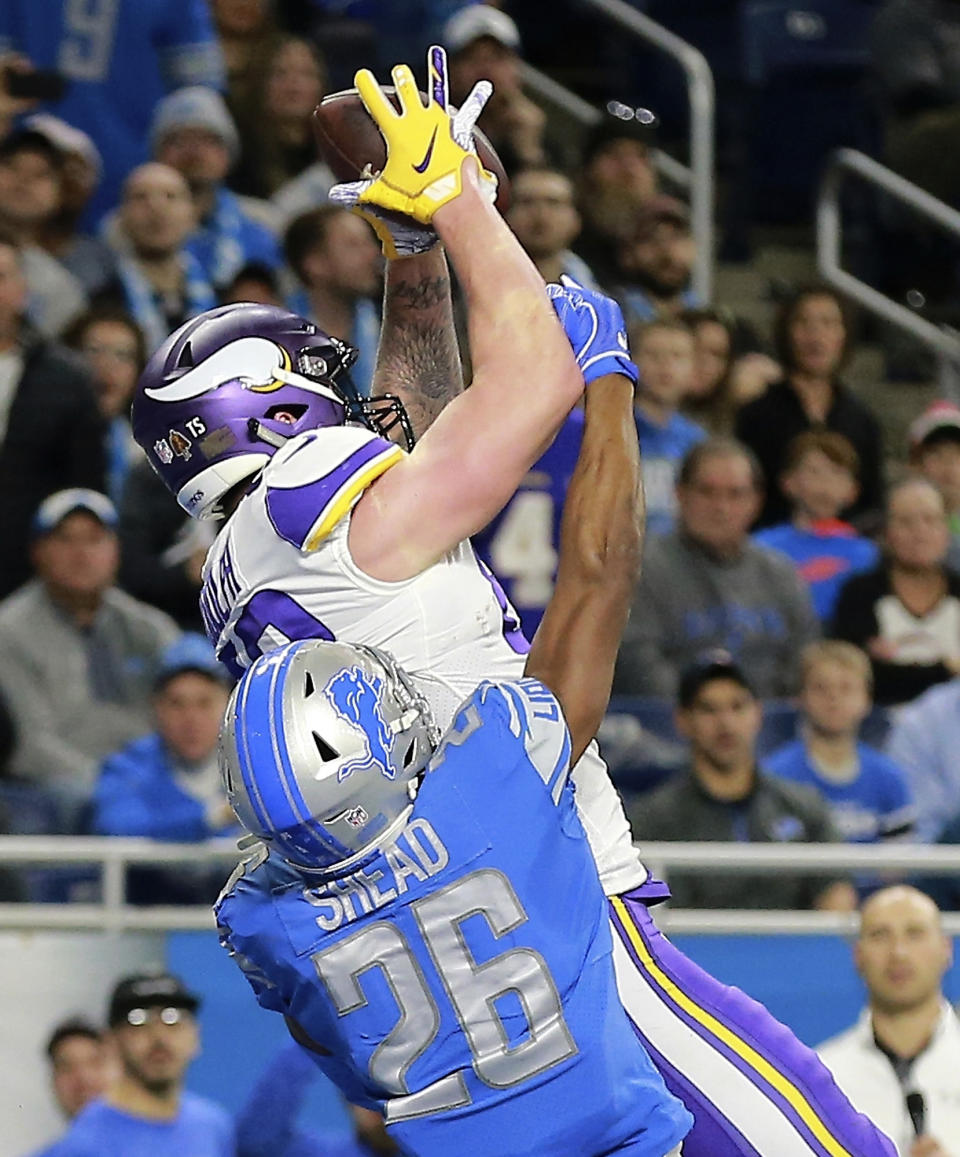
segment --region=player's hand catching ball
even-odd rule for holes
[[[382,132],[388,151],[383,171],[374,177],[335,186],[329,193],[330,201],[350,207],[365,207],[402,214],[428,226],[436,210],[462,193],[462,164],[469,155],[477,159],[472,138],[473,127],[493,89],[488,81],[479,81],[455,116],[450,113],[446,55],[442,48],[434,45],[428,52],[429,96],[424,106],[409,66],[399,65],[391,70],[401,111],[397,113],[369,70],[358,71],[354,80],[367,111]],[[479,167],[481,179],[492,198],[496,191],[496,177]]]

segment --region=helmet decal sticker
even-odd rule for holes
[[[169,465],[173,460],[174,454],[166,438],[161,438],[154,443],[153,450],[158,460],[164,465]]]
[[[178,430],[171,429],[168,435],[169,444],[175,456],[182,457],[185,461],[190,460],[192,441]]]
[[[202,456],[208,460],[216,458],[236,444],[236,438],[232,431],[226,426],[220,426],[212,431],[197,444]]]
[[[396,771],[391,762],[389,751],[392,742],[389,730],[381,713],[380,702],[382,680],[376,677],[367,677],[359,667],[353,666],[342,671],[324,687],[323,692],[343,720],[353,726],[361,734],[365,755],[345,763],[338,771],[338,781],[342,781],[356,771],[377,768],[385,778],[392,780],[396,777]]]
[[[239,380],[247,388],[262,391],[276,390],[282,383],[275,378],[276,371],[289,371],[291,363],[288,353],[274,341],[262,337],[250,336],[233,341],[203,360],[199,365],[166,384],[144,390],[145,395],[155,401],[173,403],[199,397],[216,389],[227,381]]]

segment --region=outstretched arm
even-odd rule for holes
[[[395,581],[419,573],[484,525],[498,512],[550,441],[582,391],[582,378],[568,343],[547,298],[540,275],[489,200],[475,156],[453,140],[453,119],[446,111],[445,59],[441,49],[431,49],[431,100],[423,106],[408,68],[393,71],[403,110],[398,116],[368,75],[357,74],[358,87],[387,140],[388,156],[383,173],[363,189],[358,200],[433,224],[455,268],[466,298],[474,373],[472,387],[445,407],[408,458],[386,472],[360,500],[351,519],[350,546],[357,563],[374,577]]]
[[[383,475],[359,503],[353,515],[349,545],[358,564],[376,578],[397,580],[417,574],[482,527],[502,508],[532,465],[549,444],[582,391],[582,379],[571,350],[547,298],[541,277],[480,188],[473,159],[463,163],[464,192],[437,212],[434,221],[457,272],[466,299],[474,374],[471,388],[447,404],[408,458]]]
[[[452,308],[449,270],[442,247],[437,245],[422,254],[390,260],[387,265],[382,326],[372,389],[373,395],[396,394],[403,402],[418,441],[448,402],[463,391],[461,365]]]
[[[584,434],[578,461],[565,500],[556,586],[528,655],[525,673],[540,680],[557,695],[571,734],[573,764],[595,735],[608,705],[616,656],[640,565],[643,537],[644,512],[639,449],[633,413],[633,381],[620,374],[608,374],[589,385],[586,392]]]

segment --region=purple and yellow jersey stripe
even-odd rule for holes
[[[322,450],[325,462],[332,460],[337,463],[318,476],[316,470],[317,456],[312,449],[318,433],[303,435],[290,450],[281,451],[266,474],[266,511],[276,534],[303,552],[315,551],[371,484],[405,455],[398,445],[360,428],[343,427],[322,432]],[[300,474],[298,455],[306,469]],[[338,445],[330,446],[335,439]]]
[[[684,1143],[684,1157],[896,1157],[892,1143],[848,1102],[823,1064],[762,1006],[736,989],[720,984],[683,955],[658,931],[643,902],[628,896],[610,900],[618,990],[630,1018],[669,1088],[681,1097],[694,1114],[695,1126]]]

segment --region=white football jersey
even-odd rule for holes
[[[349,512],[370,484],[404,455],[399,447],[362,427],[344,426],[307,432],[294,438],[275,454],[216,539],[206,559],[201,605],[205,625],[221,659],[238,675],[263,653],[298,638],[329,638],[384,648],[417,682],[442,730],[449,725],[458,706],[484,680],[513,680],[522,675],[527,647],[514,612],[493,575],[479,564],[467,541],[415,577],[393,583],[372,578],[355,565],[348,547]],[[573,776],[580,815],[608,895],[639,886],[647,876],[634,848],[623,808],[594,744],[579,762]]]

